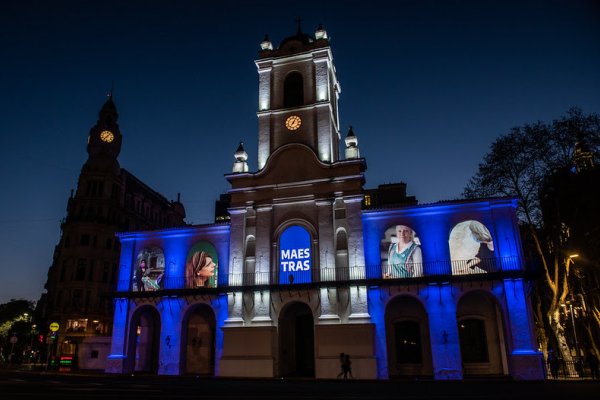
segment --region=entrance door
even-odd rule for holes
[[[187,328],[187,343],[185,359],[185,372],[188,374],[205,375],[214,375],[214,370],[215,354],[214,350],[215,336],[215,319],[211,310],[207,306],[197,308],[192,312],[189,318]]]
[[[314,324],[312,312],[306,304],[297,302],[290,305],[283,310],[279,318],[280,376],[297,377],[315,377],[314,366],[315,362],[314,357]]]

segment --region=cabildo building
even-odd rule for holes
[[[357,138],[351,130],[345,139],[345,155],[341,157],[338,112],[339,87],[326,32],[319,27],[314,37],[301,33],[283,40],[275,50],[266,38],[256,64],[259,76],[258,122],[258,172],[249,172],[243,145],[237,149],[232,173],[225,176],[231,185],[229,212],[231,222],[119,234],[121,253],[111,349],[105,371],[112,373],[149,372],[168,375],[201,374],[234,377],[302,376],[333,379],[339,371],[339,353],[350,354],[355,378],[428,377],[438,379],[459,379],[472,376],[509,376],[520,379],[543,378],[542,357],[536,349],[530,306],[526,296],[524,262],[515,213],[516,199],[499,198],[373,209],[363,191],[365,160],[360,157]]]

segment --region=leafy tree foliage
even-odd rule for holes
[[[6,360],[11,352],[20,354],[24,345],[24,339],[31,336],[32,318],[34,311],[34,302],[26,300],[13,300],[7,303],[0,304],[0,360]],[[14,346],[9,340],[14,334],[20,341]]]
[[[525,239],[530,241],[542,265],[542,285],[537,285],[534,295],[534,304],[536,308],[537,325],[541,332],[540,339],[544,352],[550,340],[566,360],[571,360],[571,355],[565,335],[565,322],[561,307],[569,295],[570,285],[570,272],[573,260],[568,256],[564,231],[564,227],[556,224],[545,226],[540,203],[540,195],[547,178],[560,169],[572,167],[576,142],[584,142],[596,158],[600,152],[600,117],[596,114],[584,114],[579,108],[572,108],[563,116],[549,123],[537,122],[513,128],[510,132],[496,139],[480,164],[477,172],[471,179],[465,189],[463,195],[468,198],[503,196],[517,197],[518,203],[517,214],[527,233]],[[597,305],[591,311],[591,315],[600,315]],[[590,338],[597,353],[596,338]],[[595,323],[600,326],[600,318],[595,318]],[[553,338],[548,337],[547,332],[553,333]]]

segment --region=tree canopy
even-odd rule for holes
[[[539,121],[512,128],[510,132],[496,139],[480,164],[478,170],[468,183],[463,193],[466,198],[473,198],[497,196],[515,196],[519,202],[517,213],[520,220],[538,227],[541,227],[541,214],[539,202],[539,193],[545,178],[555,170],[572,166],[576,141],[584,141],[591,151],[597,158],[600,148],[600,116],[596,114],[584,114],[579,108],[571,108],[565,115],[549,123]]]

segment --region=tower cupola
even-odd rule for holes
[[[248,155],[243,146],[243,142],[240,142],[238,148],[234,154],[235,160],[232,170],[233,173],[239,173],[248,172],[248,166],[247,161]]]
[[[360,154],[358,144],[358,140],[355,134],[354,134],[352,126],[350,126],[347,135],[345,139],[345,144],[346,148],[345,151],[345,155],[346,159],[355,159],[360,158]]]

